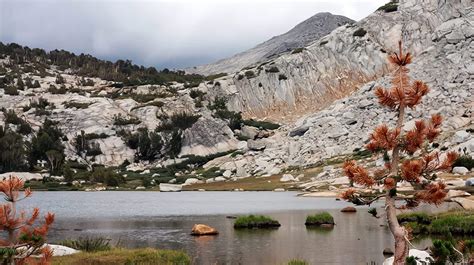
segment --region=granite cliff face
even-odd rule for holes
[[[393,114],[380,107],[374,95],[375,86],[389,86],[388,77],[376,78],[378,74],[390,71],[386,67],[386,52],[394,50],[398,40],[402,39],[409,50],[414,52],[414,62],[410,68],[412,77],[426,82],[432,89],[419,108],[408,112],[409,119],[427,117],[434,113],[440,113],[445,117],[443,138],[447,141],[445,148],[452,149],[466,148],[468,153],[474,155],[474,139],[472,132],[474,117],[474,54],[474,8],[471,1],[416,1],[406,0],[401,2],[398,11],[389,13],[377,12],[352,26],[343,26],[309,47],[301,54],[285,55],[273,60],[272,64],[287,76],[286,80],[275,81],[275,74],[262,71],[256,78],[239,80],[234,77],[221,82],[220,93],[227,93],[232,99],[231,106],[254,115],[260,114],[275,117],[299,108],[306,102],[304,114],[294,123],[290,123],[272,137],[264,140],[265,150],[251,152],[233,159],[221,159],[222,169],[244,172],[248,175],[270,175],[290,166],[307,166],[335,156],[351,154],[358,148],[363,147],[374,127],[383,122],[390,123]],[[315,112],[308,111],[312,105],[330,105]],[[354,36],[354,32],[362,28],[368,32],[362,37]],[[342,92],[337,81],[352,85]],[[354,80],[351,76],[358,72],[363,78]],[[341,69],[347,75],[340,75],[336,68]],[[282,109],[272,110],[282,102]],[[328,87],[325,82],[336,82]],[[273,78],[272,87],[267,83]],[[325,92],[335,96],[323,96]],[[407,129],[414,124],[409,122]],[[207,166],[216,166],[212,162]],[[342,99],[331,102],[338,97]]]
[[[302,22],[289,31],[281,35],[272,38],[262,43],[251,49],[214,63],[195,67],[187,69],[186,72],[197,73],[207,75],[222,73],[234,73],[241,69],[269,59],[277,57],[284,53],[290,53],[299,48],[302,48],[326,35],[336,28],[342,25],[353,23],[353,20],[343,16],[335,15],[326,12],[324,13],[319,13]]]
[[[436,47],[442,39],[452,42],[472,37],[472,3],[468,1],[408,1],[401,1],[398,11],[387,13],[383,11],[377,11],[359,22],[339,27],[326,36],[306,47],[300,53],[288,54],[264,62],[259,65],[222,78],[210,88],[211,94],[228,96],[231,109],[241,111],[248,116],[263,118],[267,117],[277,120],[294,120],[305,114],[320,110],[336,99],[344,98],[367,82],[375,80],[386,72],[386,53],[395,50],[398,40],[402,39],[409,50],[417,56],[430,47]],[[452,33],[458,27],[459,32]]]

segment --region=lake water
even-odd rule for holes
[[[383,261],[382,249],[393,245],[390,233],[383,218],[377,219],[367,213],[367,208],[359,208],[356,214],[341,213],[340,209],[351,204],[330,198],[309,198],[297,197],[294,192],[191,192],[171,193],[149,192],[117,192],[35,192],[31,198],[22,202],[20,207],[28,209],[37,205],[43,211],[50,211],[56,213],[56,221],[49,237],[50,242],[76,238],[80,236],[103,236],[111,239],[113,243],[119,242],[123,247],[150,247],[185,250],[192,258],[194,264],[284,264],[294,258],[303,259],[313,264],[366,264],[372,262],[380,265]],[[234,230],[233,225],[234,220],[226,217],[230,215],[248,214],[259,213],[275,217],[283,225],[277,230]],[[304,225],[306,215],[326,210],[333,214],[336,224],[335,229],[307,229]],[[190,235],[191,227],[198,222],[213,226],[221,233],[217,236],[207,237],[194,237]],[[430,243],[425,240],[417,243],[417,247],[423,247]]]

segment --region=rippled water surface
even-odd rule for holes
[[[295,192],[186,192],[176,193],[138,192],[35,192],[32,198],[23,202],[21,206],[26,209],[37,205],[44,211],[51,211],[56,214],[57,220],[50,234],[50,242],[82,236],[104,236],[126,247],[153,247],[185,250],[193,259],[195,264],[285,264],[289,260],[295,258],[303,259],[313,264],[366,264],[372,261],[381,264],[384,259],[382,252],[384,248],[393,246],[389,230],[385,227],[383,218],[375,219],[368,214],[366,208],[358,208],[358,212],[354,214],[340,213],[340,209],[350,204],[330,198],[308,198],[297,197]],[[260,213],[269,215],[277,219],[282,225],[278,230],[233,230],[233,220],[226,217],[230,215],[249,214],[247,213]],[[335,229],[307,229],[304,225],[306,215],[327,209],[333,214],[336,224]],[[220,235],[211,237],[190,237],[190,230],[195,223],[209,224],[219,230]]]

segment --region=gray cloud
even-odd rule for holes
[[[356,20],[361,19],[372,12],[387,0],[293,1],[250,0],[238,1],[203,0],[199,1],[181,0],[172,1],[168,0],[128,0],[124,1],[118,0],[83,1],[75,0],[0,0],[0,42],[16,42],[23,45],[47,49],[63,49],[78,53],[89,53],[100,58],[112,60],[121,59],[131,59],[136,63],[151,66],[174,68],[184,67],[207,63],[229,56],[249,48],[276,35],[286,32],[298,23],[319,12],[328,12],[347,16]]]

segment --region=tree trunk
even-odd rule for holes
[[[404,265],[409,253],[409,248],[407,239],[408,233],[404,227],[400,226],[397,219],[396,214],[395,201],[390,195],[388,190],[386,197],[385,205],[388,224],[395,241],[394,254],[394,265]]]
[[[386,191],[386,197],[385,206],[388,224],[395,241],[394,254],[394,265],[404,265],[408,256],[409,252],[409,248],[407,239],[408,233],[406,229],[399,224],[396,214],[395,199],[391,196],[390,191]],[[391,170],[390,174],[395,178],[398,174],[400,159],[400,147],[398,143],[397,143],[392,152]],[[398,120],[395,128],[401,130],[403,126],[404,121],[405,109],[406,108],[403,100],[400,104],[398,111]],[[402,73],[403,75],[403,67],[400,67],[398,71],[399,71],[399,84],[401,89],[404,89]],[[403,57],[401,45],[400,43],[400,58]]]

